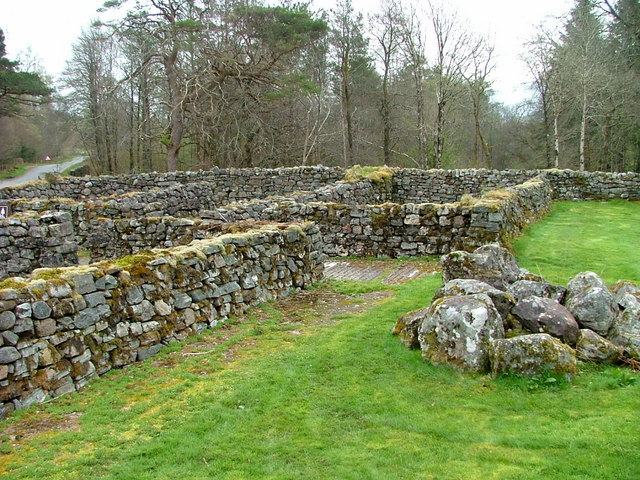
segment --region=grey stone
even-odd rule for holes
[[[618,312],[617,301],[599,276],[592,272],[583,272],[575,277],[569,282],[565,299],[565,306],[574,316],[580,326],[592,330],[601,335],[606,336],[614,321]]]
[[[579,327],[573,315],[563,306],[551,298],[545,298],[534,296],[530,296],[517,302],[511,312],[519,321],[523,327],[534,333],[547,333],[557,338],[570,345],[575,345],[578,338]]]
[[[443,271],[443,279],[445,283],[455,279],[474,279],[487,283],[497,289],[505,291],[510,284],[525,278],[527,272],[521,269],[512,255],[505,249],[496,244],[481,246],[472,253],[456,251],[442,257]]]
[[[608,340],[589,329],[581,329],[578,338],[576,346],[576,354],[579,359],[590,361],[604,363],[617,363],[622,355],[622,348],[617,346]]]
[[[179,310],[180,309],[184,309],[190,307],[192,303],[191,297],[185,293],[177,291],[171,292],[174,297],[174,308]]]
[[[428,313],[422,322],[419,329],[419,339],[424,359],[435,363],[448,363],[466,371],[482,372],[489,369],[488,348],[491,340],[504,337],[504,329],[502,320],[491,299],[487,295],[479,294],[467,296],[447,297],[435,301],[430,307]]]
[[[136,321],[140,321],[145,322],[149,320],[155,316],[155,311],[153,306],[148,300],[144,300],[140,303],[135,305],[130,306],[131,313],[135,318]]]
[[[32,316],[37,319],[44,319],[50,317],[52,310],[47,303],[42,301],[32,303]]]
[[[161,300],[156,300],[158,301],[154,302],[154,306],[155,310],[158,315],[165,316],[170,315],[172,311],[171,306],[166,303],[165,301]]]
[[[17,318],[20,319],[31,318],[32,314],[32,307],[30,303],[23,303],[18,305],[17,305],[14,311]]]
[[[1,313],[0,314],[0,330],[9,330],[15,325],[16,321],[16,317],[14,313],[10,311],[6,311]]]
[[[97,308],[86,308],[75,315],[74,319],[74,323],[77,328],[82,329],[94,325],[99,321],[101,317],[100,313]]]
[[[106,304],[106,298],[103,291],[97,291],[92,293],[84,295],[84,297],[88,307],[95,307],[102,304]]]
[[[454,296],[480,294],[485,294],[489,296],[503,319],[504,320],[510,312],[515,303],[515,298],[510,294],[496,288],[482,281],[471,279],[455,279],[448,282],[435,294],[434,299],[440,298],[446,296]]]
[[[134,305],[138,304],[142,302],[144,298],[144,292],[140,287],[136,285],[132,285],[126,289],[125,294],[127,301],[130,305]]]
[[[95,281],[96,287],[100,290],[110,290],[115,288],[118,284],[118,280],[114,276],[110,275],[106,275],[100,278]]]
[[[21,353],[13,346],[7,346],[3,347],[0,347],[0,364],[8,364],[14,362],[22,357]]]
[[[159,352],[162,349],[163,345],[161,344],[156,344],[146,348],[138,350],[137,355],[137,361],[143,361]]]
[[[512,373],[529,376],[551,372],[557,374],[563,374],[570,378],[577,373],[577,363],[574,351],[559,340],[545,333],[525,335],[507,339],[496,339],[491,341],[489,353],[492,374]]]
[[[609,333],[608,338],[614,344],[622,348],[627,355],[635,359],[640,360],[640,299],[629,293],[622,296],[620,301],[627,306],[617,316]]]
[[[82,295],[96,291],[96,287],[92,273],[85,273],[83,274],[76,275],[73,279],[74,288],[77,293]]]
[[[508,287],[507,291],[514,296],[518,301],[533,296],[547,298],[549,298],[558,302],[562,302],[566,291],[564,287],[551,284],[547,282],[528,280],[518,280]]]

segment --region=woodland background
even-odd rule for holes
[[[636,0],[577,0],[569,15],[554,25],[540,25],[535,36],[521,48],[529,69],[533,100],[515,106],[493,102],[491,81],[496,51],[490,40],[469,30],[463,18],[432,1],[419,9],[401,0],[382,0],[376,13],[366,17],[355,11],[350,0],[339,0],[333,9],[313,12],[307,4],[287,2],[275,7],[260,0],[115,0],[104,3],[110,20],[88,26],[77,40],[63,76],[56,84],[33,62],[7,59],[0,29],[0,168],[75,151],[86,151],[93,173],[116,173],[223,167],[270,167],[316,164],[349,166],[368,164],[426,168],[559,168],[640,172],[640,3]]]

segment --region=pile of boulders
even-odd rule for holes
[[[410,348],[420,348],[425,360],[438,364],[451,364],[465,371],[532,375],[549,372],[570,376],[576,373],[578,360],[615,363],[624,357],[640,360],[640,288],[631,282],[621,281],[609,288],[599,276],[592,272],[581,273],[571,279],[566,287],[552,284],[520,267],[509,251],[496,244],[489,244],[479,248],[472,253],[460,251],[453,252],[442,257],[444,286],[438,291],[429,307],[409,313],[398,320],[393,332]]]

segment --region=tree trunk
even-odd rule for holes
[[[390,99],[388,81],[388,68],[386,65],[383,80],[383,94],[381,108],[381,114],[383,125],[383,148],[384,164],[389,166],[391,157],[391,118]]]
[[[554,167],[559,169],[560,142],[559,125],[559,114],[555,108],[554,111]]]
[[[163,62],[168,81],[170,96],[170,103],[171,109],[169,121],[169,138],[167,144],[167,171],[176,171],[178,163],[184,128],[183,110],[177,71],[176,66],[178,50],[175,45],[170,54],[163,57]]]
[[[342,60],[342,109],[344,126],[343,124],[343,150],[345,167],[349,167],[353,165],[353,138],[352,123],[351,100],[351,91],[349,83],[350,82],[349,61],[348,55],[345,55]]]
[[[587,126],[588,120],[587,116],[588,110],[586,89],[583,89],[582,104],[581,126],[580,137],[580,164],[579,168],[581,172],[586,170],[587,137]]]

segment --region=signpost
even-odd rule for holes
[[[6,204],[0,203],[0,219],[4,218],[8,218],[11,214],[11,212],[10,205]]]

